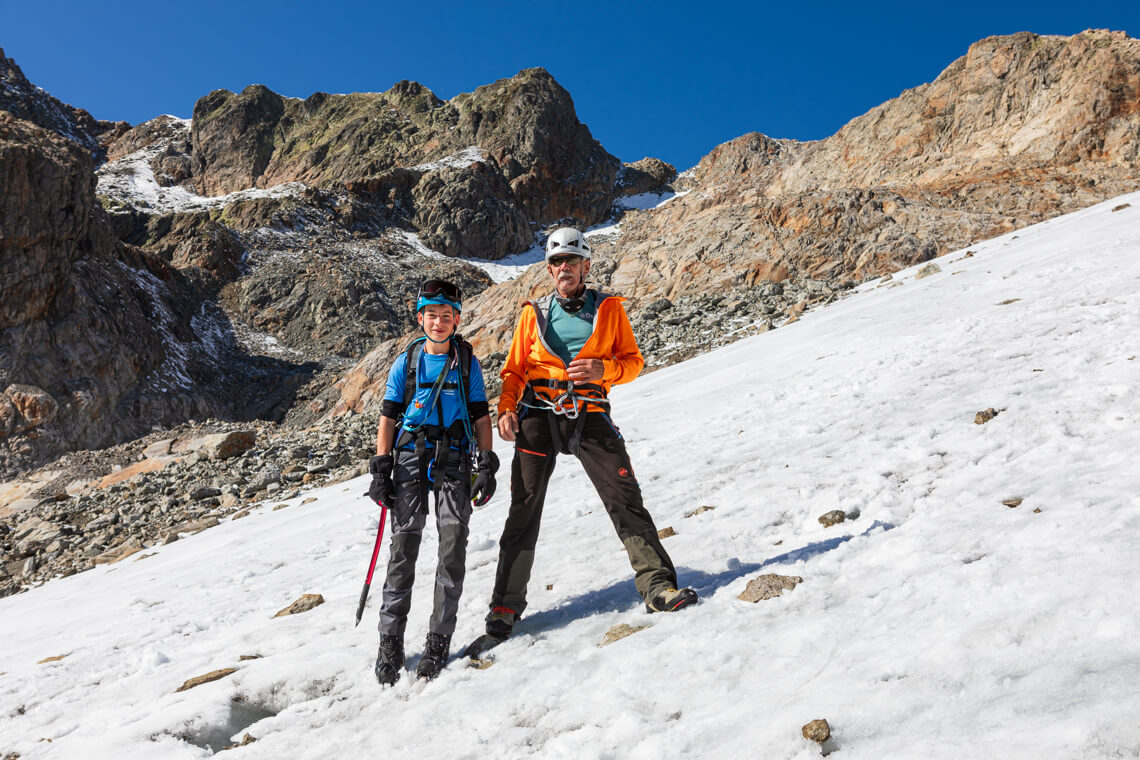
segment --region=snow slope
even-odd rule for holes
[[[789,325],[652,374],[614,392],[615,412],[658,526],[677,530],[664,544],[702,604],[675,615],[645,615],[618,540],[579,466],[564,460],[551,484],[527,617],[486,671],[454,661],[434,683],[380,688],[371,674],[380,570],[363,626],[351,626],[378,519],[359,480],[315,492],[318,501],[253,514],[124,562],[57,581],[0,602],[0,752],[31,758],[197,758],[248,732],[258,740],[225,756],[236,758],[422,757],[427,758],[813,758],[822,750],[799,734],[803,723],[828,718],[839,758],[1112,758],[1140,756],[1140,645],[1136,604],[1140,529],[1140,399],[1140,192],[939,258],[941,273],[918,280],[910,269]],[[506,485],[472,520],[467,585],[455,648],[480,633],[508,498]],[[407,642],[413,668],[426,630],[435,542],[428,528]],[[753,604],[735,598],[761,572],[801,576],[804,582],[781,597]],[[327,603],[303,615],[271,617],[305,592],[323,594]],[[613,624],[650,626],[608,647],[596,646]],[[231,666],[237,673],[177,694],[187,678]],[[859,513],[856,519],[825,529],[815,518],[832,508]],[[1000,415],[976,426],[974,413],[992,406]],[[689,519],[684,514],[703,504],[717,507]]]

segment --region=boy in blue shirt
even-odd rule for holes
[[[380,684],[391,685],[398,681],[404,665],[403,641],[420,544],[428,512],[429,492],[435,494],[439,549],[433,609],[424,651],[416,671],[418,678],[433,679],[446,664],[464,580],[466,548],[472,505],[482,506],[493,496],[498,460],[492,449],[492,429],[482,370],[469,345],[456,332],[461,320],[461,291],[453,284],[438,279],[423,283],[417,304],[417,320],[426,335],[394,361],[388,375],[377,438],[377,453],[369,464],[373,478],[368,496],[392,513],[390,558],[382,598],[379,627],[381,638],[375,673]],[[478,452],[474,469],[471,454],[477,444]]]

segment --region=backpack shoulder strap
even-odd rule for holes
[[[462,386],[466,395],[465,402],[469,402],[470,398],[470,368],[473,357],[473,348],[470,343],[463,338],[460,334],[457,333],[452,336],[452,341],[456,348]]]
[[[540,337],[545,335],[546,329],[549,323],[549,312],[554,298],[554,294],[548,294],[534,301],[529,301],[528,304],[534,309],[536,318],[538,333]]]
[[[460,380],[463,396],[462,401],[467,410],[467,415],[462,418],[463,428],[472,456],[476,445],[476,436],[472,423],[470,370],[474,355],[474,351],[472,345],[456,332],[452,340],[457,352],[457,357],[460,368]]]
[[[417,390],[417,379],[418,363],[426,338],[421,337],[411,342],[406,349],[405,381],[404,403],[405,407],[413,401]]]

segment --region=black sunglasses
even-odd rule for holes
[[[430,298],[436,297],[441,295],[448,299],[458,303],[462,301],[461,291],[458,287],[448,281],[432,279],[423,283],[419,295]]]
[[[560,255],[551,257],[546,262],[553,267],[557,268],[565,264],[577,265],[583,261],[584,257],[576,255]]]

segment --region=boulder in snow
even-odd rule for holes
[[[809,722],[802,727],[802,734],[805,738],[822,744],[829,739],[831,735],[829,723],[826,719],[817,719]]]
[[[818,522],[827,528],[843,522],[847,519],[847,514],[841,510],[832,510],[818,517]]]
[[[182,692],[203,684],[219,680],[237,671],[237,668],[224,668],[196,677],[189,679],[182,684],[174,693]]]
[[[318,594],[304,594],[289,606],[279,611],[273,616],[273,618],[306,612],[324,603],[323,595]]]
[[[981,425],[988,422],[997,416],[1000,412],[991,407],[985,410],[977,412],[975,416],[975,424]]]
[[[603,647],[622,639],[647,628],[649,626],[631,626],[625,623],[621,623],[614,626],[609,629],[597,647]]]
[[[784,590],[791,590],[804,579],[797,576],[783,576],[775,574],[764,574],[750,580],[746,588],[737,598],[754,603],[762,600],[781,596]]]

